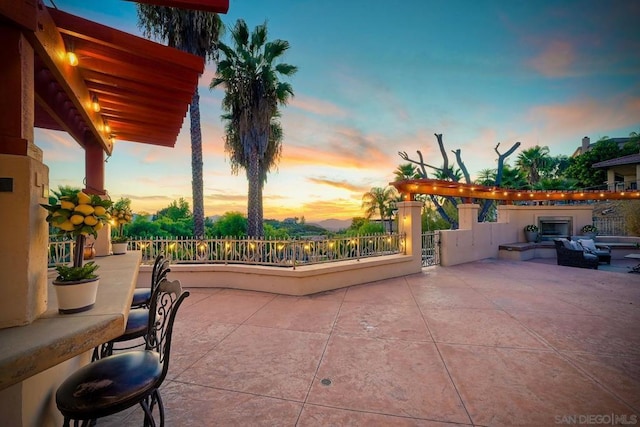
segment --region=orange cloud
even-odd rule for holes
[[[36,131],[41,133],[41,135],[49,139],[53,142],[61,145],[66,148],[79,148],[79,146],[75,140],[71,136],[65,132],[59,131],[55,131],[47,129],[40,129]]]
[[[347,111],[332,103],[323,100],[302,96],[295,96],[291,101],[289,105],[311,113],[326,116],[343,117],[347,116]]]
[[[330,186],[335,188],[347,190],[352,192],[363,193],[369,191],[370,187],[366,186],[358,185],[353,184],[345,180],[334,180],[327,178],[308,177],[307,180],[308,181],[315,184],[324,185]]]
[[[540,124],[538,132],[548,139],[552,138],[556,140],[569,137],[575,139],[577,135],[605,135],[610,131],[639,125],[640,109],[640,97],[628,97],[624,96],[605,99],[582,99],[563,104],[544,105],[533,107],[528,113],[528,120]],[[579,145],[577,138],[574,142]]]
[[[305,217],[306,222],[313,222],[329,218],[342,219],[350,219],[356,216],[364,216],[359,202],[352,199],[338,198],[307,202],[291,206],[285,206],[273,205],[265,201],[264,210],[264,218],[282,219],[290,217]]]
[[[573,46],[569,43],[565,41],[552,41],[536,56],[529,61],[529,65],[546,77],[564,77],[573,74],[572,68],[576,60],[576,55]]]

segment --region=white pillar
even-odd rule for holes
[[[0,286],[5,296],[0,301],[0,328],[18,326],[31,323],[47,309],[47,268],[48,228],[46,220],[47,211],[39,205],[48,203],[48,168],[38,160],[25,156],[0,154],[0,169],[3,180],[8,183],[0,192],[0,231],[0,243]]]
[[[460,230],[472,230],[474,225],[478,223],[478,218],[479,204],[459,204],[458,209],[459,219],[458,217],[459,227]]]
[[[417,262],[421,264],[422,260],[422,244],[421,237],[422,233],[421,226],[421,218],[422,202],[414,201],[409,201],[405,202],[397,202],[398,214],[398,232],[406,234],[405,247],[407,255],[412,255],[416,258]]]

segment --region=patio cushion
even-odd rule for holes
[[[561,243],[562,241],[563,246],[568,249],[573,249],[571,245],[571,241],[565,238],[559,238],[561,239],[556,239],[559,240]]]
[[[586,252],[583,255],[585,259],[592,260],[598,260],[598,256],[597,255]]]
[[[583,250],[583,248],[579,242],[577,241],[572,241],[574,240],[570,241],[569,240],[570,247],[571,249],[578,250]]]
[[[592,239],[579,239],[580,244],[582,245],[587,252],[599,255],[609,254],[610,252],[609,248],[606,246],[602,246],[598,248],[595,243]]]

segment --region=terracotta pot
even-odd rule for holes
[[[99,282],[99,278],[70,282],[64,282],[52,281],[56,292],[59,313],[66,314],[78,313],[89,310],[94,306],[96,299]]]
[[[90,260],[94,258],[96,254],[96,250],[92,244],[84,246],[84,255],[83,253],[84,260]]]

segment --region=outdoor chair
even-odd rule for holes
[[[141,292],[134,292],[134,296],[125,327],[124,333],[120,336],[95,348],[92,357],[92,361],[114,354],[114,344],[130,341],[137,340],[135,343],[127,347],[120,347],[115,350],[126,350],[142,346],[143,342],[142,338],[146,335],[149,322],[149,310],[151,295],[162,281],[166,279],[167,274],[170,272],[169,261],[164,259],[164,255],[158,255],[153,265],[150,288],[146,288],[134,289]]]
[[[144,349],[125,352],[103,358],[81,368],[71,375],[61,384],[56,393],[56,405],[64,417],[64,426],[70,426],[70,421],[74,419],[74,425],[91,425],[97,419],[123,411],[139,403],[145,414],[144,425],[156,425],[153,414],[157,404],[160,420],[160,426],[164,426],[164,408],[159,389],[167,373],[169,365],[173,326],[178,309],[190,292],[182,290],[180,282],[164,280],[160,283],[151,299],[151,312]]]
[[[149,308],[150,298],[154,288],[158,283],[164,279],[170,270],[168,267],[169,261],[164,259],[164,255],[160,254],[156,257],[152,270],[152,275],[150,288],[135,288],[131,308]]]
[[[586,252],[596,255],[598,258],[599,262],[603,262],[609,264],[611,263],[611,249],[608,245],[597,244],[591,239],[578,239],[578,242]]]
[[[555,239],[554,241],[556,249],[557,259],[557,265],[584,268],[597,269],[599,263],[598,256],[585,252],[579,244],[578,242],[574,242],[566,239]]]

